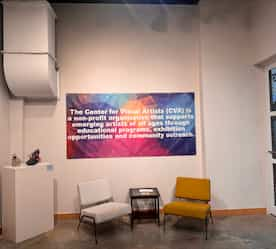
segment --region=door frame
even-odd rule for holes
[[[272,154],[268,153],[267,154],[265,162],[266,188],[267,209],[268,213],[272,213],[271,214],[276,216],[276,208],[275,201],[276,203],[274,192],[274,179],[273,164],[276,164],[276,159],[272,159]],[[265,91],[266,101],[265,105],[266,121],[266,136],[266,143],[268,150],[266,151],[272,151],[272,136],[271,117],[276,117],[276,111],[270,111],[270,93],[269,70],[273,68],[276,68],[276,63],[272,63],[266,67],[264,71],[265,73]]]

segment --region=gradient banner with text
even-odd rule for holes
[[[194,93],[149,93],[145,94],[66,94],[67,114],[67,159],[82,158],[124,157],[157,156],[196,155],[195,122]]]

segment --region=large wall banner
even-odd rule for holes
[[[80,158],[121,157],[156,156],[196,155],[195,126],[194,93],[153,93],[151,94],[67,94],[66,98],[67,104],[67,159]]]

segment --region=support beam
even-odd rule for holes
[[[16,154],[21,160],[24,160],[24,134],[24,100],[22,99],[11,99],[9,103],[10,107],[10,114],[9,118],[10,128],[10,159],[12,154]]]

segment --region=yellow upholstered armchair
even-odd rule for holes
[[[205,237],[207,241],[208,223],[210,217],[213,224],[213,220],[210,205],[208,204],[210,200],[210,180],[208,179],[189,178],[183,177],[177,177],[176,182],[175,197],[178,198],[177,200],[167,204],[164,207],[164,229],[165,231],[166,215],[174,215],[179,216],[196,218],[200,219],[204,221],[204,225]]]

